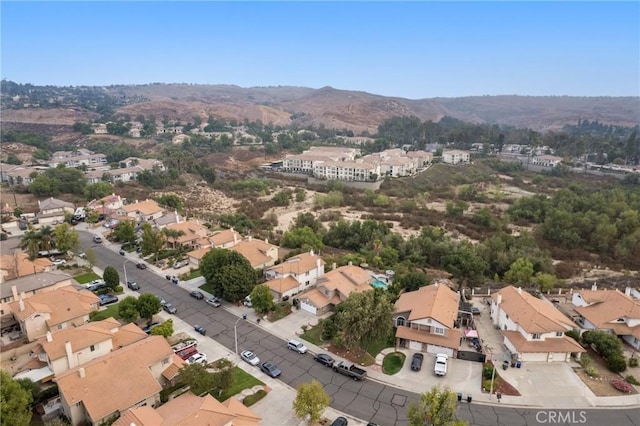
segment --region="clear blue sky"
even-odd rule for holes
[[[13,2],[1,1],[1,77],[21,83],[64,85],[91,85],[167,83],[234,84],[245,87],[288,85],[318,88],[325,86],[414,99],[420,98],[512,94],[525,95],[640,96],[640,2],[370,2]]]

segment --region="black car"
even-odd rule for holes
[[[140,290],[140,287],[138,283],[134,281],[130,280],[128,280],[127,283],[127,287],[130,289],[135,291]]]
[[[276,365],[269,362],[264,362],[260,365],[260,369],[266,374],[273,378],[277,378],[281,375],[281,371]]]
[[[108,294],[104,294],[106,295],[100,295],[99,298],[99,302],[100,306],[104,306],[110,304],[118,302],[118,298],[116,296]]]
[[[106,283],[100,283],[96,284],[93,284],[87,287],[87,289],[93,292],[107,288],[107,287]]]
[[[331,356],[327,354],[322,353],[315,356],[314,355],[314,360],[328,367],[332,367],[335,361]]]
[[[147,269],[147,265],[145,263],[141,262],[137,263],[136,266],[137,268],[142,270]]]
[[[125,256],[126,255],[126,251],[124,249],[120,249],[119,254],[123,256]]]
[[[190,292],[190,296],[198,300],[200,300],[204,299],[204,295],[202,292],[195,290]]]
[[[151,329],[161,324],[158,322],[153,322],[141,329],[147,334],[149,334],[151,333]]]
[[[421,369],[424,358],[424,355],[421,353],[414,353],[411,364],[411,370],[416,371],[420,371]]]
[[[348,424],[348,420],[344,417],[341,416],[337,418],[331,423],[331,426],[347,426]]]

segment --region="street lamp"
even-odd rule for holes
[[[235,345],[236,361],[240,360],[239,359],[238,347],[237,330],[237,325],[240,320],[244,320],[248,319],[246,314],[242,314],[242,317],[239,317],[236,321],[234,325],[234,335]]]
[[[125,286],[128,282],[127,278],[126,263],[131,261],[131,259],[125,259],[125,261],[123,263],[123,268],[124,274]]]

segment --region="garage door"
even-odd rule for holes
[[[300,303],[300,308],[305,311],[313,314],[314,315],[318,314],[317,313],[317,309],[316,307],[301,300]]]
[[[429,344],[427,347],[427,352],[431,354],[437,354],[442,353],[446,354],[450,357],[454,356],[453,355],[453,349]]]
[[[565,362],[567,358],[567,354],[565,353],[551,353],[552,358],[551,356],[549,359],[550,362]]]
[[[522,361],[529,362],[546,362],[548,354],[546,353],[524,353],[522,354],[521,355]]]
[[[421,351],[423,350],[421,342],[413,341],[409,341],[409,349],[417,351]]]

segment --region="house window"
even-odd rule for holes
[[[405,326],[406,322],[405,318],[401,317],[398,317],[396,320],[396,326]]]
[[[162,360],[162,365],[166,365],[169,364],[170,360],[169,358],[166,358]]]
[[[443,335],[445,334],[445,329],[442,327],[434,327],[434,334]]]
[[[95,345],[91,345],[90,347],[90,351],[93,351],[91,352],[95,351]]]
[[[306,281],[305,284],[306,286],[310,285],[310,281]]]
[[[541,339],[541,334],[537,333],[534,333],[532,337],[532,338],[537,340],[540,339]]]
[[[62,323],[61,325],[60,323],[57,327],[58,330],[61,330],[63,327]]]
[[[563,332],[556,332],[556,337],[561,337],[565,334]]]

